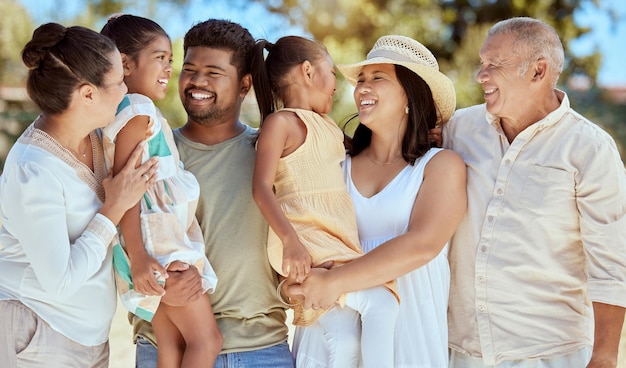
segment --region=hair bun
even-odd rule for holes
[[[65,38],[67,30],[67,28],[57,23],[47,23],[37,28],[33,33],[32,40],[26,44],[22,52],[22,60],[29,70],[33,70],[38,68],[51,48],[53,47]]]

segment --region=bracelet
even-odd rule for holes
[[[284,279],[279,283],[277,287],[276,294],[278,298],[285,306],[292,307],[296,306],[302,303],[300,302],[294,304],[290,303],[291,299],[292,298],[288,298],[289,301],[290,302],[286,302],[283,298],[281,292],[283,284],[289,279]]]

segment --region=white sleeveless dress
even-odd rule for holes
[[[395,368],[433,368],[448,367],[448,343],[447,310],[450,281],[450,274],[447,256],[448,249],[447,244],[440,254],[427,264],[397,279],[397,286],[401,300],[395,334]],[[432,148],[412,166],[408,165],[380,192],[369,198],[363,197],[356,188],[351,177],[351,159],[348,155],[343,165],[345,181],[356,211],[359,237],[363,251],[367,253],[381,244],[406,232],[414,202],[423,180],[424,169],[428,161],[442,149]],[[296,329],[293,346],[297,368],[325,368],[327,353],[321,329],[317,323],[309,327]],[[345,307],[340,313],[351,313]]]

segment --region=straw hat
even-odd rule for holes
[[[437,60],[427,48],[419,42],[408,37],[397,35],[387,35],[379,38],[367,56],[366,60],[353,64],[336,65],[340,71],[353,86],[355,85],[359,74],[365,65],[378,64],[394,64],[404,66],[418,75],[427,83],[431,90],[437,110],[438,124],[448,122],[456,107],[456,96],[453,83],[447,76],[440,72]]]

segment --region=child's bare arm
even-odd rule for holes
[[[283,247],[283,257],[282,274],[301,282],[305,279],[310,270],[312,259],[284,214],[274,194],[273,189],[278,162],[289,143],[289,129],[293,128],[295,123],[277,114],[272,114],[265,119],[257,143],[257,153],[253,181],[253,197],[263,215],[272,229],[282,241]]]
[[[126,212],[120,221],[120,226],[125,242],[125,248],[130,259],[131,267],[131,272],[134,288],[137,292],[148,295],[163,295],[165,291],[163,287],[158,283],[153,272],[158,272],[165,277],[167,277],[167,272],[157,261],[146,252],[143,241],[140,220],[140,202]],[[126,125],[118,134],[116,138],[113,171],[115,175],[126,163],[134,147],[146,138],[146,132],[148,128],[149,118],[146,116],[137,116],[129,121]],[[135,165],[140,166],[141,159]]]

